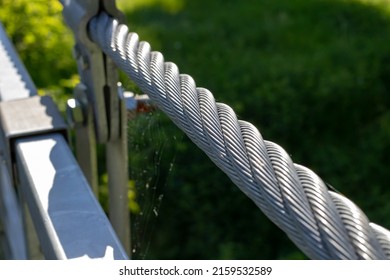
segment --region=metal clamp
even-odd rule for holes
[[[97,16],[99,12],[103,11],[123,23],[125,16],[116,8],[115,1],[109,0],[60,0],[64,7],[63,11],[63,15],[66,22],[72,30],[75,37],[76,45],[74,49],[74,54],[77,61],[78,69],[82,84],[85,85],[88,105],[92,107],[94,121],[93,122],[97,140],[100,143],[104,143],[111,139],[115,139],[119,137],[120,129],[120,119],[118,115],[119,104],[117,84],[118,78],[115,65],[101,50],[96,44],[91,41],[88,35],[88,23],[93,17]]]

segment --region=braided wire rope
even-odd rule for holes
[[[215,101],[211,92],[204,88],[197,87],[191,76],[179,73],[178,67],[173,62],[165,62],[162,53],[151,50],[149,42],[140,41],[138,35],[106,14],[103,13],[92,19],[89,25],[89,34],[91,38],[116,65],[125,72],[176,125],[185,132],[192,141],[207,154],[210,159],[259,207],[268,218],[287,234],[290,239],[311,259],[390,259],[390,231],[369,221],[363,212],[355,204],[345,197],[328,189],[326,185],[314,172],[303,166],[293,163],[287,152],[277,144],[263,139],[259,131],[250,123],[240,120],[229,106]]]

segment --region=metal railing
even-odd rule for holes
[[[2,229],[1,239],[7,259],[71,259],[82,258],[127,259],[128,255],[95,196],[87,180],[75,159],[67,141],[67,127],[56,107],[49,97],[38,96],[34,85],[0,24],[0,122],[0,218]]]

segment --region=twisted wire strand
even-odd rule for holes
[[[311,259],[390,259],[390,231],[370,222],[361,210],[347,198],[328,190],[325,184],[314,172],[303,166],[293,163],[286,151],[275,143],[264,140],[258,130],[250,123],[238,120],[233,110],[227,105],[215,102],[213,95],[207,89],[197,87],[191,76],[179,73],[178,67],[173,62],[165,62],[161,52],[152,51],[149,43],[139,40],[138,35],[103,12],[89,23],[89,33],[91,38],[150,98],[161,110],[165,112],[178,127],[183,130],[194,143],[207,154],[210,159],[262,210],[267,217],[286,233],[291,240]]]

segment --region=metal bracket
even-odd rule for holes
[[[60,0],[64,7],[63,11],[63,15],[66,22],[72,30],[74,34],[76,42],[74,53],[77,63],[81,81],[86,87],[86,91],[88,102],[88,106],[92,107],[94,121],[93,122],[97,140],[100,143],[105,143],[109,140],[114,140],[118,138],[120,133],[120,117],[118,113],[119,106],[117,83],[118,79],[115,65],[101,50],[96,44],[91,41],[88,35],[88,26],[89,22],[93,17],[97,16],[99,12],[103,11],[123,23],[125,16],[116,8],[115,1],[109,0]]]
[[[29,98],[6,101],[0,103],[0,112],[1,134],[0,138],[3,143],[2,147],[6,147],[2,151],[11,171],[14,162],[13,145],[15,140],[23,137],[54,132],[61,132],[67,140],[67,126],[51,97],[47,96],[34,96]]]
[[[116,7],[116,1],[110,0],[60,0],[63,6],[63,16],[67,24],[72,30],[75,35],[77,41],[78,41],[84,45],[92,47],[95,45],[89,38],[87,28],[89,21],[101,11],[105,12],[109,15],[117,19],[122,23],[125,19],[125,17]]]

